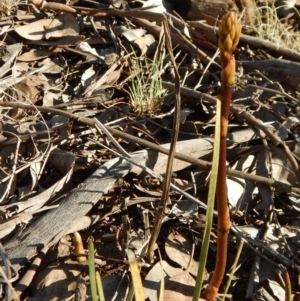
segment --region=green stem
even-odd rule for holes
[[[215,195],[216,193],[217,179],[219,160],[220,144],[220,140],[221,116],[221,102],[218,98],[216,105],[216,117],[215,136],[215,140],[213,152],[213,157],[211,174],[209,188],[207,209],[206,216],[206,220],[203,239],[202,245],[199,262],[196,284],[193,295],[193,301],[198,301],[200,296],[205,268],[206,264],[209,245],[213,216]]]
[[[92,301],[98,301],[97,289],[96,282],[95,260],[94,249],[94,245],[92,240],[89,240],[88,243],[89,261],[88,259],[89,264],[89,268],[90,284],[91,291]]]

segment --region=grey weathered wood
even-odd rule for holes
[[[8,242],[5,246],[5,250],[16,272],[43,247],[48,244],[51,240],[81,217],[88,213],[97,202],[101,199],[102,195],[108,191],[114,184],[116,180],[123,177],[132,169],[133,164],[121,159],[117,158],[107,162],[100,167],[85,181],[76,189],[61,201],[58,207],[48,212],[42,216],[22,233],[19,238]],[[138,154],[132,157],[132,160],[140,164],[144,164],[145,158],[145,154]],[[2,260],[0,263],[3,266]]]
[[[114,184],[116,180],[124,176],[130,171],[139,174],[141,169],[122,159],[117,158],[109,161],[100,167],[84,182],[78,187],[72,191],[60,202],[58,207],[50,211],[39,217],[37,221],[28,226],[18,239],[9,241],[4,247],[7,254],[13,265],[14,269],[18,271],[22,266],[35,256],[37,252],[55,238],[60,237],[61,233],[67,230],[71,225],[89,212],[92,208],[101,198]],[[213,138],[200,138],[184,141],[179,141],[176,146],[176,151],[195,158],[199,158],[211,152],[213,147]],[[146,149],[133,154],[132,160],[141,165],[145,165],[157,174],[164,174],[167,160],[167,155],[162,154],[150,149]],[[189,163],[176,159],[173,164],[173,171],[178,171],[190,165]],[[170,144],[166,144],[162,147],[169,148]],[[3,266],[1,259],[0,264]],[[232,140],[236,139],[232,136]]]
[[[130,171],[139,174],[141,169],[122,159],[117,158],[109,161],[100,167],[84,182],[71,192],[60,202],[58,207],[46,213],[40,217],[23,232],[18,239],[9,241],[4,247],[7,254],[15,270],[19,270],[26,262],[35,256],[37,252],[55,238],[62,232],[70,228],[72,224],[88,213],[92,208],[101,198],[114,184],[117,179],[122,177]],[[157,174],[164,174],[167,160],[167,155],[162,154],[152,150],[148,149],[134,153],[132,159],[135,162],[146,166],[151,169]],[[213,138],[203,138],[177,142],[176,151],[197,158],[201,157],[211,152],[213,147]],[[173,171],[181,170],[191,164],[175,158],[173,166]],[[170,144],[165,144],[164,147],[169,148]]]

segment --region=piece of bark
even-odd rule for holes
[[[10,260],[13,267],[17,271],[32,258],[35,256],[38,251],[48,244],[53,238],[58,236],[62,232],[83,216],[87,214],[97,202],[101,199],[102,195],[110,189],[118,179],[123,177],[133,168],[133,164],[119,158],[117,158],[107,162],[97,169],[92,175],[61,201],[58,207],[48,212],[42,216],[35,222],[28,227],[17,239],[10,240],[4,247],[7,255]],[[145,158],[144,154],[137,154],[132,157],[132,160],[140,164],[144,164]],[[0,263],[3,268],[3,263],[1,259]]]
[[[5,246],[5,250],[16,272],[27,262],[36,255],[37,252],[55,238],[55,240],[59,239],[60,235],[70,228],[74,223],[88,213],[97,202],[101,199],[102,195],[112,187],[117,179],[122,177],[130,171],[139,174],[141,169],[122,159],[117,158],[109,161],[100,167],[86,180],[75,189],[68,194],[60,203],[58,207],[46,213],[35,222],[27,227],[27,229],[16,239],[10,240]],[[135,152],[132,158],[135,162],[153,169],[156,174],[164,174],[168,156],[149,149]],[[177,142],[176,151],[183,152],[187,155],[198,158],[204,156],[212,151],[213,145],[213,138],[206,138],[204,139],[196,139]],[[181,170],[191,164],[175,158],[173,166],[173,172]],[[163,147],[169,148],[171,144],[167,144]]]
[[[130,170],[138,174],[141,170],[125,160],[117,158],[109,161],[100,167],[86,180],[61,201],[58,207],[48,212],[42,216],[35,222],[27,227],[27,228],[19,237],[8,242],[5,246],[6,252],[16,272],[26,263],[35,256],[38,251],[49,243],[53,238],[57,239],[57,237],[67,229],[71,227],[73,223],[88,213],[97,202],[101,199],[102,195],[110,189],[118,179],[125,176]],[[154,169],[157,174],[164,174],[167,160],[167,156],[151,150],[144,150],[133,154],[132,158],[135,162],[144,165],[147,159],[147,166]],[[213,139],[195,139],[192,143],[189,141],[178,142],[177,151],[186,153],[192,156],[200,157],[212,151],[213,143]],[[175,159],[173,167],[174,171],[180,170],[191,164]],[[169,147],[169,145],[164,146]]]
[[[110,189],[118,179],[124,176],[130,171],[139,174],[141,169],[122,159],[117,158],[109,161],[100,167],[85,181],[74,190],[72,191],[62,200],[57,208],[53,209],[42,216],[35,222],[28,227],[17,239],[11,240],[5,245],[5,250],[16,272],[26,263],[35,256],[37,252],[55,238],[57,240],[63,232],[70,228],[74,223],[89,212],[96,203],[101,199],[102,195]],[[153,169],[156,174],[164,174],[168,156],[152,150],[143,150],[133,154],[132,159],[133,161],[142,165],[146,164],[147,167]],[[191,157],[198,158],[211,152],[213,147],[213,139],[208,138],[204,139],[196,139],[178,142],[176,147],[176,151]],[[190,165],[189,163],[176,159],[173,165],[173,171],[178,171]],[[168,148],[169,144],[163,146]],[[0,263],[3,267],[3,263],[1,260]]]

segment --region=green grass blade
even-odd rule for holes
[[[238,261],[239,261],[240,255],[243,248],[244,242],[242,239],[239,244],[238,248],[233,265],[230,272],[229,278],[226,285],[223,296],[222,301],[225,301],[225,296],[226,296],[228,291],[236,269]]]
[[[89,269],[90,283],[91,291],[92,301],[98,301],[97,289],[96,282],[95,262],[94,249],[94,245],[92,240],[89,240],[88,243],[88,248],[89,258],[88,263],[89,261]]]
[[[220,142],[221,112],[221,102],[218,98],[216,106],[216,115],[215,136],[213,153],[213,157],[211,174],[209,186],[208,200],[207,204],[206,221],[205,226],[202,246],[200,254],[199,264],[197,276],[196,283],[193,296],[193,301],[198,301],[200,296],[205,268],[206,264],[209,245],[213,216],[215,196],[217,183],[217,178],[219,162]]]
[[[97,290],[99,295],[100,301],[105,301],[105,298],[103,288],[102,281],[100,275],[100,273],[98,272],[96,272],[96,280]]]

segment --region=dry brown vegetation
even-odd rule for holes
[[[231,1],[187,1],[194,10],[184,11],[177,0],[172,7],[151,1],[71,1],[67,3],[30,0],[26,3],[6,0],[0,3],[0,220],[1,300],[85,300],[90,295],[87,263],[77,261],[72,239],[74,233],[80,232],[86,249],[88,239],[94,239],[97,269],[101,275],[106,300],[128,300],[130,281],[126,256],[128,249],[134,251],[140,270],[146,300],[158,300],[161,282],[164,276],[164,300],[191,300],[196,277],[206,215],[208,186],[210,175],[216,111],[215,106],[221,79],[221,62],[218,50],[218,17]],[[227,195],[231,224],[227,248],[226,274],[221,285],[218,298],[226,300],[299,300],[299,199],[300,194],[299,167],[300,92],[299,15],[297,2],[261,1],[238,1],[234,7],[241,18],[242,34],[235,53],[237,69],[229,118],[227,141]],[[217,236],[217,214],[215,210],[203,290],[203,294],[214,271]],[[153,255],[147,256],[146,248],[158,211],[162,219]],[[170,150],[176,142],[174,162],[168,157]],[[208,4],[212,13],[206,13]],[[178,128],[178,139],[174,136]]]

